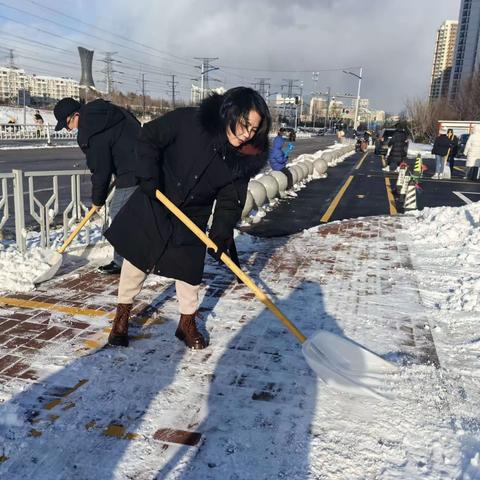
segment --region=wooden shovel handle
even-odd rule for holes
[[[261,289],[254,283],[252,279],[239,268],[231,259],[231,258],[223,252],[220,258],[223,263],[227,265],[234,274],[239,278],[252,290],[255,295],[288,329],[297,339],[300,343],[304,343],[306,338],[294,324],[287,318]],[[216,252],[219,248],[208,236],[162,193],[156,189],[156,198],[201,240],[208,248],[212,248]]]
[[[95,214],[96,210],[96,206],[94,206],[90,208],[90,209],[82,220],[69,236],[65,241],[61,247],[57,250],[57,252],[63,254],[65,250],[70,244],[80,231],[94,214]]]

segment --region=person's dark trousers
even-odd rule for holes
[[[478,181],[478,167],[467,167],[466,173],[464,178],[470,180],[474,181]]]
[[[110,206],[110,215],[112,221],[120,210],[125,204],[131,195],[137,188],[137,186],[131,186],[133,187],[120,188],[116,188],[114,193],[112,199]],[[123,262],[123,258],[114,250],[114,257],[113,261],[120,267]]]
[[[455,161],[455,157],[454,155],[450,155],[448,160],[449,162],[450,169],[451,171],[451,175],[453,175]]]
[[[292,174],[288,168],[286,167],[285,167],[280,171],[285,174],[287,178],[287,190],[291,189],[293,186],[293,178]]]

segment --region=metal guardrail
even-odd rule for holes
[[[41,125],[33,124],[10,124],[0,123],[0,140],[23,140],[46,139],[49,143],[51,139],[76,139],[76,133],[63,130],[56,132],[53,127],[48,124]]]
[[[80,221],[89,208],[82,201],[80,191],[81,179],[89,174],[75,170],[45,171],[25,171],[16,169],[9,173],[0,173],[0,184],[1,188],[0,201],[0,232],[12,215],[8,199],[13,196],[13,218],[15,226],[15,237],[18,250],[24,254],[27,249],[27,239],[26,216],[30,215],[38,227],[40,235],[40,246],[49,247],[51,243],[51,234],[55,219],[60,213],[62,217],[61,225],[63,229],[63,238],[66,239],[71,228],[74,224]],[[67,178],[70,177],[70,186],[67,198],[61,198],[61,190],[59,186],[59,178]],[[35,181],[41,178],[49,178],[51,188],[35,189]],[[48,198],[40,201],[38,193],[46,190],[51,193]],[[107,219],[109,207],[113,193],[113,189],[106,201],[105,209]],[[87,225],[85,229],[86,246],[90,243],[90,231]],[[60,211],[61,200],[69,200],[61,213]],[[25,192],[25,184],[29,186]],[[28,203],[24,200],[28,197]]]

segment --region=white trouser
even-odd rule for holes
[[[119,284],[118,295],[118,303],[127,304],[132,304],[134,299],[141,290],[147,275],[129,262],[128,260],[124,260],[122,266]],[[198,296],[200,285],[192,285],[176,279],[175,283],[178,303],[179,303],[179,310],[181,314],[191,314],[197,312],[199,305]]]

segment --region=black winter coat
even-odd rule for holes
[[[103,205],[108,195],[108,189],[113,174],[115,178],[116,188],[124,188],[133,186],[137,184],[135,173],[135,152],[136,140],[141,128],[139,121],[128,111],[109,102],[99,99],[86,104],[80,109],[77,143],[86,155],[87,165],[92,174],[92,202],[96,205]]]
[[[454,157],[457,155],[458,151],[458,137],[455,135],[448,137],[450,141],[450,148],[449,157]]]
[[[451,146],[451,144],[450,140],[446,134],[442,134],[437,137],[436,137],[432,150],[432,154],[443,156],[447,155]]]
[[[137,165],[136,174],[141,183],[153,178],[161,191],[196,224],[205,232],[215,199],[216,203],[210,234],[213,238],[227,238],[233,235],[233,229],[240,218],[245,202],[248,182],[266,163],[268,152],[255,151],[248,155],[230,146],[218,114],[223,97],[216,95],[205,100],[199,108],[180,108],[144,125],[137,146]],[[205,245],[157,200],[144,193],[143,188],[138,188],[117,215],[105,235],[117,252],[145,273],[153,273],[187,282],[196,285],[200,283],[203,275],[205,252]],[[241,150],[250,150],[246,144]]]
[[[392,147],[388,158],[389,162],[399,164],[406,159],[408,151],[408,140],[407,133],[403,130],[396,130],[389,141],[387,146]]]

